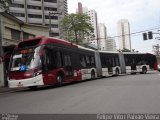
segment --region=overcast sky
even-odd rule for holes
[[[98,17],[98,23],[103,23],[106,25],[107,29],[107,34],[110,36],[117,36],[117,22],[121,19],[128,19],[130,23],[131,34],[132,33],[147,30],[158,27],[160,27],[160,0],[68,0],[68,9],[69,13],[75,13],[78,5],[78,1],[82,3],[83,7],[87,7],[89,9],[93,9],[97,11]],[[159,41],[154,39],[154,40],[143,41],[142,38],[142,34],[131,35],[132,48],[142,52],[152,52],[152,45],[160,43]],[[156,29],[152,32],[157,32],[158,29]],[[155,38],[158,35],[154,35]],[[116,37],[116,41],[117,43],[117,39]]]

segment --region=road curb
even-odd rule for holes
[[[1,93],[14,92],[24,90],[26,88],[12,88],[4,87],[0,87],[0,93]]]

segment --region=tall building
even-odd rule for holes
[[[59,25],[59,21],[63,19],[64,16],[68,14],[67,0],[14,0],[12,5],[10,7],[10,13],[16,17],[24,22],[32,24],[43,25],[45,25],[49,27],[50,23],[49,22],[49,11],[51,14],[50,13],[51,18],[51,33],[50,35],[55,37],[59,37],[61,32],[60,33]]]
[[[115,38],[113,38],[109,36],[108,35],[106,39],[107,43],[107,49],[105,50],[110,51],[117,51],[116,47],[116,43],[114,39]]]
[[[119,23],[117,24],[118,28],[119,43],[119,49],[121,49],[121,50],[125,48],[131,50],[131,44],[130,29],[130,25],[127,19],[123,19],[117,22]]]
[[[94,32],[89,36],[88,42],[97,47],[98,48],[99,48],[98,44],[99,45],[98,41],[99,43],[98,38],[98,25],[97,12],[94,10],[90,10],[85,13],[90,17],[90,21],[89,21],[93,27],[94,28]]]
[[[83,12],[82,3],[78,2],[78,7],[77,12],[78,14],[82,14]]]
[[[107,39],[106,41],[107,31],[106,27],[103,23],[99,23],[98,26],[99,36],[99,40],[98,38],[99,42],[99,49],[102,50],[107,50]]]
[[[87,14],[90,18],[91,19],[87,22],[91,23],[92,27],[94,28],[94,32],[88,36],[86,36],[84,41],[82,42],[86,43],[89,43],[95,47],[98,48],[99,47],[98,44],[99,46],[98,39],[98,25],[97,12],[94,10],[88,10],[88,8],[86,7],[82,7],[82,4],[80,3],[78,3],[77,13],[81,13],[82,11],[83,14]]]

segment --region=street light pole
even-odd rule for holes
[[[51,24],[51,15],[55,16],[57,14],[58,15],[62,15],[62,12],[57,13],[59,12],[49,12],[49,36],[51,36],[52,32],[51,27],[52,29]]]
[[[3,50],[2,45],[3,47],[2,43],[3,39],[2,34],[2,28],[3,30],[2,26],[3,24],[2,20],[2,16],[0,14],[0,57],[4,56],[3,55]]]

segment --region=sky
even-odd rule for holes
[[[131,33],[135,33],[137,32],[150,30],[154,33],[158,33],[158,30],[160,30],[160,0],[68,0],[68,12],[71,13],[76,13],[76,9],[78,6],[78,2],[81,2],[83,7],[86,7],[90,10],[94,9],[97,12],[98,16],[98,23],[103,23],[106,25],[107,29],[107,35],[112,37],[117,36],[117,22],[121,19],[128,19],[128,20],[130,24],[130,29]],[[145,41],[143,40],[142,33],[140,33],[138,34],[131,35],[131,43],[132,49],[134,49],[141,52],[147,52],[151,53],[153,52],[152,47],[153,45],[160,44],[160,40],[156,38],[160,36],[159,34],[155,34],[153,35],[154,39]],[[118,38],[115,38],[117,46],[117,50],[118,48]]]

